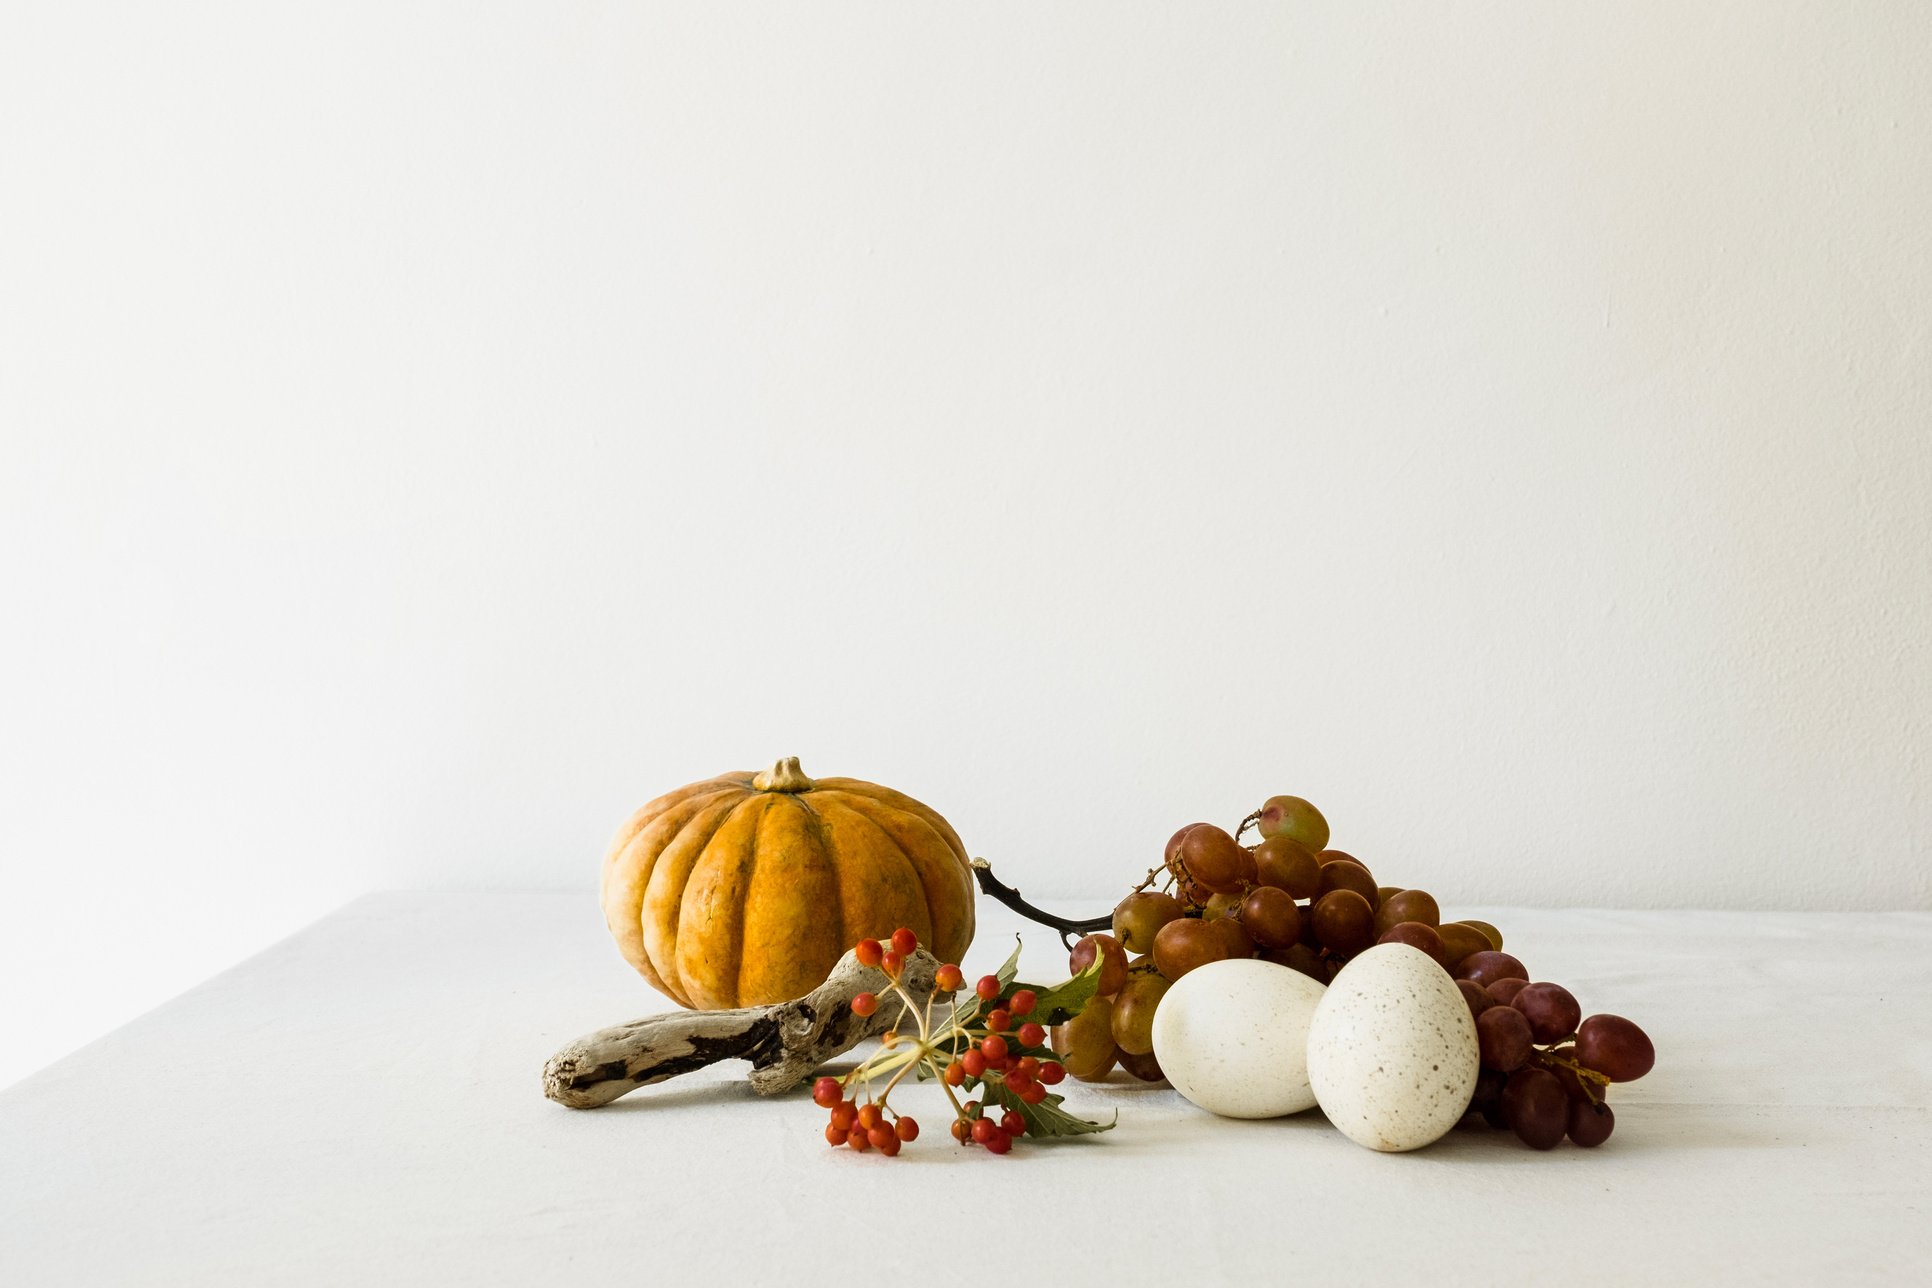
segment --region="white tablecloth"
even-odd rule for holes
[[[1117,1131],[1081,1141],[1020,1147],[1004,1159],[951,1145],[936,1091],[923,1119],[933,1129],[895,1161],[828,1148],[807,1094],[760,1100],[733,1064],[641,1091],[601,1111],[571,1112],[541,1098],[538,1073],[550,1051],[580,1032],[666,1008],[614,954],[590,894],[410,894],[369,896],[0,1095],[0,1285],[621,1284],[901,1282],[915,1257],[945,1283],[996,1254],[1001,1278],[1044,1284],[1190,1282],[1507,1284],[1932,1282],[1932,915],[1453,910],[1494,920],[1535,976],[1567,983],[1585,1006],[1637,1018],[1657,1042],[1656,1071],[1616,1093],[1617,1133],[1602,1149],[1530,1152],[1507,1134],[1464,1129],[1418,1154],[1385,1157],[1355,1147],[1314,1113],[1259,1124],[1218,1120],[1121,1073],[1104,1088],[1067,1083],[1071,1107],[1120,1118]],[[1015,922],[988,904],[968,975],[1003,958]],[[1028,932],[1028,976],[1059,978],[1065,961],[1049,931]]]

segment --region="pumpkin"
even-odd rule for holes
[[[761,773],[731,773],[680,788],[644,805],[617,831],[604,862],[600,895],[607,923],[625,959],[654,986],[685,1007],[704,1010],[768,1004],[797,998],[824,982],[844,953],[862,938],[884,938],[906,926],[942,961],[958,962],[975,932],[974,891],[969,857],[951,826],[932,808],[889,788],[850,778],[809,779],[794,756]]]

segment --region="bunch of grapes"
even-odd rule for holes
[[[1614,1129],[1615,1115],[1603,1098],[1609,1084],[1640,1079],[1654,1064],[1654,1046],[1640,1027],[1621,1016],[1603,1014],[1582,1018],[1580,1006],[1568,989],[1551,982],[1530,982],[1521,961],[1499,950],[1473,954],[1455,967],[1455,978],[1477,1024],[1481,1069],[1470,1110],[1494,1127],[1511,1129],[1526,1144],[1538,1149],[1552,1148],[1567,1135],[1577,1145],[1591,1148],[1604,1142]]]
[[[1437,900],[1426,891],[1379,885],[1365,864],[1349,853],[1329,848],[1330,826],[1315,805],[1297,796],[1275,796],[1230,832],[1209,822],[1184,826],[1167,841],[1162,862],[1114,909],[1109,932],[1090,933],[1075,945],[1069,965],[1076,973],[1101,957],[1100,995],[1081,1015],[1053,1030],[1053,1048],[1078,1080],[1103,1081],[1116,1064],[1142,1080],[1162,1077],[1153,1055],[1152,1018],[1166,989],[1190,971],[1217,960],[1258,957],[1327,983],[1355,955],[1379,943],[1403,942],[1428,954],[1456,979],[1477,1020],[1484,1067],[1470,1115],[1510,1128],[1534,1148],[1550,1148],[1567,1134],[1580,1145],[1597,1145],[1609,1136],[1614,1119],[1602,1096],[1607,1083],[1641,1077],[1655,1059],[1649,1039],[1629,1020],[1603,1014],[1582,1021],[1574,998],[1557,984],[1530,984],[1520,961],[1505,952],[1498,928],[1475,919],[1443,923]],[[1254,845],[1241,843],[1251,826],[1258,833]]]

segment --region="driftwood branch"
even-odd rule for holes
[[[767,1006],[710,1012],[680,1011],[651,1017],[593,1032],[568,1044],[547,1062],[544,1072],[545,1096],[570,1108],[587,1109],[607,1104],[636,1089],[728,1059],[744,1059],[753,1065],[748,1081],[757,1093],[770,1096],[796,1086],[832,1057],[900,1025],[905,1009],[880,969],[865,967],[848,951],[824,983],[801,999]],[[922,1006],[932,993],[938,960],[921,948],[905,964],[901,983]],[[874,992],[881,1002],[873,1017],[861,1018],[851,1012],[850,1001],[861,992]]]

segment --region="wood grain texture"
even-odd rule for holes
[[[829,1059],[900,1024],[906,1008],[881,970],[862,966],[849,950],[821,986],[797,1000],[764,1006],[705,1012],[681,1011],[658,1015],[598,1030],[570,1042],[547,1061],[542,1078],[545,1097],[571,1108],[588,1109],[608,1104],[630,1092],[732,1058],[751,1062],[750,1084],[760,1095],[774,1095],[798,1085]],[[907,961],[902,980],[908,992],[922,1007],[932,994],[938,960],[922,948]],[[877,993],[882,1003],[871,1017],[858,1017],[849,1005],[860,992]]]

